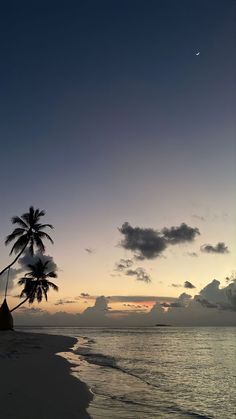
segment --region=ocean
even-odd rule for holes
[[[71,362],[72,374],[87,384],[94,396],[88,411],[92,418],[126,419],[177,418],[193,418],[236,419],[236,328],[230,327],[214,327],[188,328],[168,327],[124,328],[120,329],[98,328],[56,327],[43,328],[27,328],[28,331],[76,337],[78,341],[71,352],[62,354]],[[22,328],[16,328],[20,330],[27,330]]]

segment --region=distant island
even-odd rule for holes
[[[171,325],[167,324],[157,324],[154,326],[159,327],[171,327]]]

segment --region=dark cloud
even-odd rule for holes
[[[197,297],[195,300],[200,303],[203,307],[210,308],[219,308],[219,305],[215,303],[210,302],[207,300],[203,298],[203,299]]]
[[[124,238],[121,242],[121,246],[129,250],[133,251],[137,260],[152,259],[162,256],[163,251],[167,248],[168,245],[172,245],[187,242],[192,242],[200,233],[198,228],[193,228],[184,223],[182,223],[179,227],[163,228],[160,232],[151,228],[147,228],[133,227],[126,221],[119,230],[124,237]]]
[[[129,276],[135,276],[135,279],[139,281],[143,281],[144,282],[149,283],[151,282],[151,278],[147,272],[146,272],[144,268],[139,267],[135,269],[129,269],[126,271],[126,275]]]
[[[185,281],[184,286],[184,288],[192,289],[196,288],[191,282],[187,281]]]
[[[233,309],[236,310],[236,282],[235,282],[228,285],[225,290],[227,297]]]
[[[187,242],[191,242],[195,239],[197,235],[201,235],[199,229],[195,227],[195,228],[189,226],[185,223],[182,223],[179,227],[175,227],[167,228],[162,229],[162,232],[165,238],[169,244],[175,244]]]
[[[87,298],[91,296],[87,293],[82,292],[79,297],[76,297],[76,299],[83,298]]]
[[[146,296],[148,295],[142,296],[138,295],[140,296],[130,295],[132,296],[110,296],[109,299],[110,302],[121,302],[128,303],[132,302],[135,303],[153,301],[151,302],[158,301],[166,301],[164,300],[170,301],[174,301],[177,299],[173,297],[157,296]]]
[[[188,306],[188,305],[192,299],[192,296],[191,295],[184,292],[184,293],[181,294],[178,298],[177,302],[184,307]]]
[[[229,253],[228,247],[226,246],[224,242],[220,242],[214,246],[209,244],[205,244],[200,247],[201,251],[207,253],[213,253],[224,254]]]
[[[136,310],[137,309],[142,309],[147,306],[139,305],[131,304],[127,303],[129,304],[123,304],[123,306],[128,307],[129,307]]]
[[[205,300],[213,304],[215,303],[218,307],[219,308],[225,310],[236,310],[236,281],[234,281],[230,283],[225,287],[224,288],[220,288],[220,281],[219,281],[215,279],[201,290],[198,297],[197,295],[197,297],[200,301]]]
[[[48,255],[46,255],[39,253],[34,253],[36,254],[32,256],[29,252],[26,252],[24,256],[19,259],[19,262],[23,269],[26,270],[29,264],[34,264],[39,258],[44,262],[48,261],[48,270],[53,271],[57,271],[58,269],[58,268],[52,257]]]
[[[143,228],[137,227],[133,228],[128,222],[125,222],[119,230],[124,237],[121,244],[124,248],[135,252],[137,259],[153,259],[159,256],[165,250],[167,246],[165,238],[160,235],[158,231],[150,228]]]
[[[8,291],[12,290],[15,284],[14,283],[15,280],[19,274],[23,272],[23,271],[24,270],[20,269],[11,268],[9,272],[9,277],[8,275],[8,271],[6,271],[1,275],[0,280],[0,293],[4,293],[5,291],[5,290],[7,279],[8,277]]]
[[[170,307],[170,303],[166,302],[162,302],[164,303],[160,303],[161,306],[166,308]]]
[[[195,252],[187,252],[187,255],[191,257],[198,257],[198,254]]]
[[[117,264],[116,262],[115,270],[121,272],[128,268],[130,268],[133,264],[133,263],[132,259],[120,259],[120,260]]]
[[[96,298],[95,303],[93,307],[89,307],[85,309],[81,316],[85,318],[89,322],[91,321],[96,323],[97,322],[102,320],[104,321],[107,317],[107,313],[109,312],[110,308],[108,305],[108,300],[105,296],[101,296]]]
[[[72,300],[63,299],[59,299],[54,305],[62,305],[76,303],[76,301]]]
[[[95,249],[89,248],[85,248],[84,250],[89,254],[91,254],[95,253]]]
[[[169,305],[169,307],[178,308],[183,308],[184,307],[183,304],[177,301],[178,302],[174,302]]]
[[[179,284],[172,283],[171,286],[177,288],[183,287],[181,286],[183,285]]]

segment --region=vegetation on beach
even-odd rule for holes
[[[21,217],[17,216],[12,217],[11,222],[17,227],[6,237],[5,244],[6,245],[13,243],[10,253],[10,255],[15,254],[15,258],[4,268],[0,271],[0,281],[2,275],[14,265],[22,255],[28,255],[32,258],[30,263],[25,264],[23,270],[29,269],[18,282],[18,285],[22,285],[23,289],[19,297],[25,299],[9,311],[5,297],[5,299],[0,311],[0,329],[2,328],[6,329],[4,322],[4,317],[9,320],[9,314],[21,306],[28,301],[30,305],[36,301],[40,303],[44,297],[47,302],[47,295],[50,288],[56,291],[59,291],[57,285],[50,281],[50,278],[57,278],[57,275],[55,271],[55,266],[51,266],[50,257],[44,257],[45,250],[44,239],[48,240],[53,244],[54,242],[48,233],[44,231],[46,228],[53,229],[52,224],[41,224],[40,219],[47,213],[43,210],[37,209],[30,205],[29,211],[21,215]],[[8,320],[9,328],[12,328],[12,324]],[[7,309],[9,312],[7,317],[6,315]],[[37,250],[37,254],[35,254],[35,250]]]

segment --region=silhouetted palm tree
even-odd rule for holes
[[[5,268],[0,272],[0,276],[9,268],[15,263],[29,245],[29,250],[32,255],[34,254],[34,246],[41,252],[45,252],[45,247],[43,243],[43,239],[48,239],[53,245],[53,241],[51,238],[46,232],[41,231],[48,227],[52,229],[54,227],[50,224],[40,224],[39,221],[41,217],[45,215],[45,210],[34,209],[32,205],[29,209],[29,212],[23,214],[21,217],[15,216],[11,219],[12,223],[18,225],[11,234],[6,237],[5,244],[7,245],[12,242],[16,241],[11,249],[10,256],[13,252],[17,254],[16,258]]]
[[[15,310],[22,305],[27,301],[31,304],[36,300],[40,303],[44,296],[47,302],[47,294],[50,288],[58,292],[58,287],[53,283],[46,278],[57,278],[57,274],[48,267],[49,261],[44,262],[39,258],[34,264],[29,264],[27,265],[30,271],[25,274],[25,276],[18,281],[18,285],[25,285],[19,297],[26,297],[24,300],[11,310],[11,312]]]

